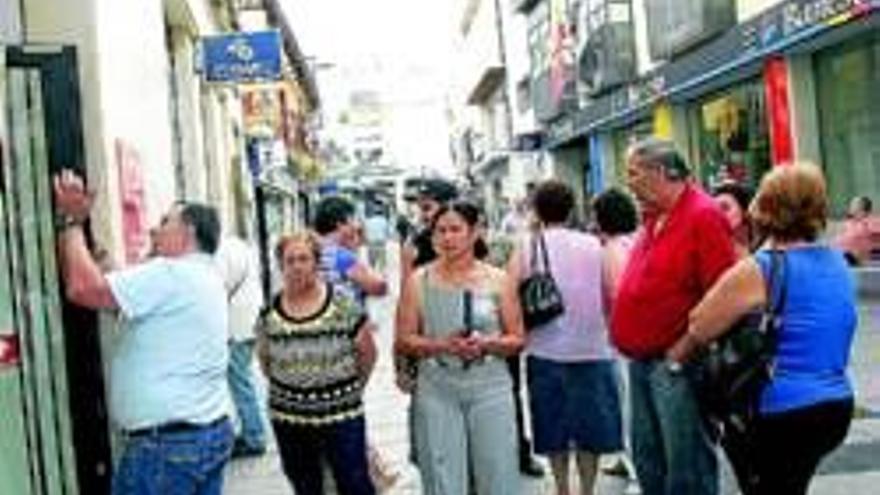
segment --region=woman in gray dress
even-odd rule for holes
[[[398,352],[419,358],[417,382],[414,393],[416,454],[422,475],[424,492],[428,495],[460,495],[468,492],[468,473],[474,473],[473,485],[479,495],[508,495],[519,491],[519,481],[515,417],[510,377],[504,358],[519,351],[523,344],[523,326],[515,287],[505,272],[480,261],[475,257],[475,247],[480,239],[479,210],[469,203],[454,203],[441,208],[432,224],[432,240],[439,258],[414,272],[408,279],[401,296],[396,345]]]

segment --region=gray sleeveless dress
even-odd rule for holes
[[[493,354],[468,363],[447,354],[422,360],[419,365],[418,380],[413,399],[416,451],[425,495],[465,495],[468,491],[468,472],[475,476],[474,485],[479,495],[507,495],[520,493],[515,418],[511,379],[504,359]],[[439,284],[428,268],[421,280],[422,333],[429,337],[444,337],[463,330],[465,326],[465,293],[463,289]],[[500,332],[499,309],[499,294],[492,289],[472,291],[471,313],[474,331],[491,334]]]

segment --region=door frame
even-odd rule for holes
[[[97,313],[71,304],[59,293],[57,299],[60,303],[65,362],[55,364],[63,366],[66,371],[66,382],[71,438],[79,493],[109,494],[112,465],[110,431],[106,403],[102,346]],[[66,168],[73,170],[82,177],[86,177],[85,154],[77,56],[75,47],[63,46],[5,46],[5,71],[12,69],[38,70],[40,77],[48,173],[54,175]],[[60,273],[56,273],[59,290],[62,285]]]

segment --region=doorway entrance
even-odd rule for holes
[[[4,438],[4,448],[0,450],[0,493],[47,494],[107,493],[109,489],[110,463],[109,435],[104,395],[101,349],[95,313],[68,305],[62,296],[55,253],[55,238],[50,177],[66,166],[85,173],[76,54],[73,48],[9,46],[0,48],[0,192],[0,372],[0,438]]]

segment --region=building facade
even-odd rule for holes
[[[240,91],[232,85],[206,83],[198,55],[201,38],[240,30],[240,8],[249,2],[182,0],[134,2],[14,0],[0,4],[0,180],[0,408],[4,411],[0,426],[0,493],[27,495],[45,493],[108,493],[115,440],[107,414],[104,392],[105,353],[110,351],[116,319],[70,305],[62,299],[56,259],[50,177],[66,168],[81,174],[96,193],[96,204],[88,226],[89,239],[106,250],[117,266],[139,262],[148,247],[148,229],[175,200],[185,199],[209,202],[221,210],[224,227],[236,226],[244,200],[235,194],[240,181],[248,176]],[[292,69],[292,80],[304,81],[301,70]]]
[[[575,40],[564,46],[574,46],[574,84],[544,82],[540,72],[531,78],[535,104],[556,109],[539,98],[542,92],[553,95],[556,87],[572,87],[576,97],[562,97],[561,110],[540,114],[550,154],[585,170],[584,189],[588,194],[621,181],[625,148],[632,139],[649,135],[673,138],[695,168],[699,180],[709,188],[728,179],[754,186],[768,167],[796,160],[809,160],[821,164],[827,175],[834,214],[841,215],[849,198],[855,195],[877,196],[879,192],[877,151],[878,123],[872,89],[877,87],[877,49],[878,2],[866,0],[687,0],[584,0],[563,2]],[[533,26],[554,22],[552,13],[555,0],[513,2]],[[551,33],[529,38],[529,43],[553,52],[560,35]],[[532,48],[532,69],[546,62],[540,48]]]

